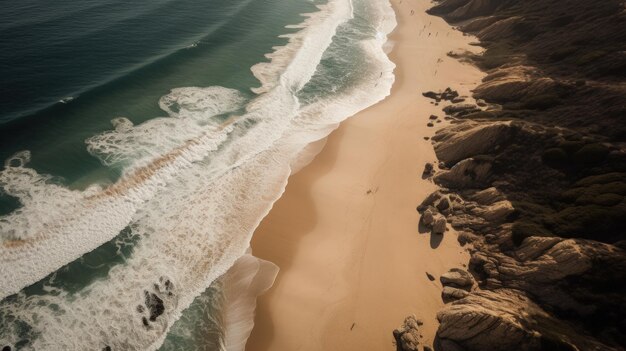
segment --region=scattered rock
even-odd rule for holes
[[[2,351],[12,351],[12,348],[11,347],[7,345],[8,346],[4,346],[2,349]]]
[[[445,217],[438,215],[434,220],[432,229],[432,233],[435,234],[441,234],[445,233],[446,229],[446,225],[447,223]]]
[[[399,328],[393,331],[393,334],[397,344],[398,350],[405,351],[418,351],[420,335],[418,330],[419,326],[424,325],[421,321],[417,319],[413,316],[410,316],[405,318],[403,325]]]
[[[111,347],[107,345],[108,346],[106,346],[101,350],[104,351],[112,351],[112,348]]]
[[[457,91],[455,91],[448,87],[444,91],[441,95],[441,99],[450,101],[458,97],[459,95]]]
[[[443,196],[441,192],[439,191],[435,191],[427,196],[417,208],[417,211],[420,212],[424,211],[429,208],[429,207],[434,205],[435,202]]]
[[[427,136],[426,137],[425,135],[424,140],[428,140],[431,138]]]
[[[438,118],[438,116],[434,115],[430,115],[429,119],[432,120],[437,120]]]
[[[432,127],[435,125],[431,122],[430,122],[428,123],[427,124],[428,127]]]
[[[144,291],[145,300],[145,304],[148,309],[150,313],[149,320],[153,322],[155,321],[157,317],[161,315],[165,311],[163,300],[158,296],[154,293],[151,293],[147,291]]]
[[[432,210],[428,209],[426,210],[425,210],[421,218],[424,225],[429,226],[431,226],[434,222],[434,215]]]
[[[436,93],[432,91],[430,91],[422,93],[423,96],[432,99],[436,99],[434,100],[440,99],[440,94]]]
[[[431,281],[434,281],[435,279],[435,277],[429,273],[427,271],[426,274],[427,278]]]
[[[437,203],[437,206],[436,206],[439,211],[439,212],[444,213],[449,210],[452,206],[450,202],[450,198],[447,197],[447,196],[443,196]]]
[[[457,97],[451,100],[451,102],[455,104],[464,102],[465,100],[466,102],[466,99],[461,97]]]
[[[433,351],[431,347],[426,345],[425,344],[423,348],[424,350],[425,351]]]
[[[432,163],[428,162],[425,165],[424,170],[422,175],[423,177],[427,177],[433,174],[434,170],[434,167]]]
[[[486,104],[485,100],[481,99],[477,99],[476,101],[476,105],[480,107],[483,107],[487,106],[487,102]]]
[[[460,115],[481,111],[476,105],[472,104],[466,104],[460,103],[462,104],[455,104],[444,107],[443,111],[447,114],[451,115],[458,114],[462,114]]]
[[[455,91],[448,87],[441,93],[436,93],[432,91],[430,91],[422,93],[423,96],[432,99],[436,100],[436,102],[440,102],[441,100],[445,100],[450,101],[458,97],[459,96],[458,92]]]

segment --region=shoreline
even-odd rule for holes
[[[478,84],[484,74],[473,66],[461,63],[445,54],[453,49],[477,50],[467,44],[473,40],[452,28],[442,19],[424,13],[431,5],[430,1],[393,0],[398,25],[388,39],[395,46],[389,56],[396,65],[394,85],[390,96],[342,123],[328,138],[325,146],[309,165],[290,177],[285,192],[256,230],[251,243],[254,255],[279,265],[280,269],[275,285],[259,299],[255,325],[246,350],[362,349],[366,348],[393,349],[393,330],[411,313],[426,323],[421,329],[425,343],[432,344],[437,327],[436,313],[443,305],[440,282],[428,280],[427,273],[437,277],[454,267],[460,268],[470,257],[460,246],[453,231],[447,231],[442,238],[418,232],[419,216],[414,207],[438,187],[421,176],[425,163],[437,161],[431,143],[423,138],[433,136],[436,129],[427,127],[430,115],[441,115],[441,106],[436,106],[420,94],[425,91],[456,87],[460,94],[470,96],[469,91]]]

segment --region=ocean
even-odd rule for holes
[[[327,136],[342,121],[389,95],[394,78],[387,37],[397,23],[387,0],[159,0],[143,3],[114,0],[58,1],[24,0],[5,4],[0,15],[0,160],[4,160],[0,183],[0,349],[29,350],[241,350],[253,324],[254,292],[270,286],[278,268],[249,254],[249,242],[256,227],[283,192],[290,174],[305,165],[317,151],[307,146]]]

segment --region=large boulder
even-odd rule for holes
[[[489,187],[489,188],[479,191],[471,195],[469,199],[481,205],[490,205],[494,203],[499,201],[504,200],[504,195],[494,187]]]
[[[431,226],[433,223],[435,219],[434,216],[434,211],[430,209],[426,209],[422,215],[421,220],[422,218],[422,223],[427,226]]]
[[[515,210],[511,202],[507,200],[502,200],[487,206],[480,207],[473,211],[475,215],[482,217],[487,221],[493,224],[500,224],[505,222],[515,211]]]
[[[458,104],[454,104],[444,107],[443,110],[446,114],[452,115],[457,114],[462,114],[462,115],[480,111],[480,110],[477,106],[473,104],[463,103],[456,103]]]
[[[445,233],[446,229],[447,222],[445,217],[439,214],[435,217],[434,223],[433,221],[432,232],[434,234],[441,234]]]
[[[437,333],[439,341],[439,350],[444,351],[458,350],[523,351],[568,350],[616,350],[600,343],[591,337],[583,336],[567,324],[551,316],[520,291],[509,289],[500,289],[493,291],[476,291],[445,306],[436,316],[440,323]]]
[[[489,152],[511,137],[513,129],[510,122],[499,121],[497,122],[479,122],[467,121],[438,131],[432,139],[436,142],[435,147],[435,151],[439,160],[443,161],[446,165],[451,166],[464,159]]]
[[[547,319],[547,314],[526,297],[513,291],[502,291],[498,293],[490,291],[479,291],[444,307],[436,316],[440,323],[437,335],[441,340],[450,340],[469,350],[491,350],[496,351],[523,350],[538,350],[540,346],[540,338],[533,328],[534,320],[533,315],[538,315]]]
[[[556,237],[546,237],[532,236],[524,239],[521,246],[516,250],[516,255],[518,259],[522,262],[535,259],[540,256],[544,254],[547,250],[551,248],[563,239]]]
[[[501,102],[518,101],[531,97],[543,95],[553,92],[557,84],[553,79],[545,77],[538,77],[534,67],[518,66],[503,67],[493,70],[483,79],[483,83],[477,87],[474,91],[476,97],[489,101]]]
[[[447,272],[441,275],[440,280],[443,286],[448,286],[450,285],[458,287],[471,287],[474,283],[474,279],[470,273],[462,269],[456,268],[452,268]]]
[[[457,163],[448,171],[444,171],[437,174],[434,178],[435,183],[442,185],[449,188],[470,188],[479,186],[487,182],[491,174],[491,170],[492,166],[490,162],[469,158]]]

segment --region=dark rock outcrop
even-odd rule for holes
[[[626,281],[626,164],[626,125],[622,120],[626,113],[626,25],[626,11],[619,0],[566,2],[555,0],[442,0],[428,11],[460,25],[461,30],[477,35],[486,50],[483,54],[462,56],[488,72],[483,81],[474,91],[475,105],[460,103],[446,105],[444,112],[454,117],[453,124],[438,131],[432,138],[436,154],[442,165],[431,179],[443,188],[429,196],[417,208],[432,224],[440,218],[450,224],[471,254],[468,270],[473,283],[464,286],[466,276],[460,273],[442,275],[444,301],[449,303],[438,315],[440,323],[436,348],[442,351],[465,350],[624,350],[626,345],[626,287],[621,282]],[[434,100],[443,100],[439,93],[434,93]]]
[[[401,327],[393,331],[393,334],[396,341],[397,351],[418,351],[420,342],[421,336],[419,332],[419,327],[424,323],[413,316],[409,316],[405,318],[405,319]]]
[[[163,300],[154,293],[151,293],[144,290],[145,302],[144,302],[148,309],[149,313],[149,321],[155,321],[157,317],[161,315],[165,311]]]
[[[447,272],[441,275],[440,280],[443,286],[450,286],[463,288],[467,287],[470,288],[474,284],[474,280],[471,274],[464,270],[456,268],[454,268]]]

